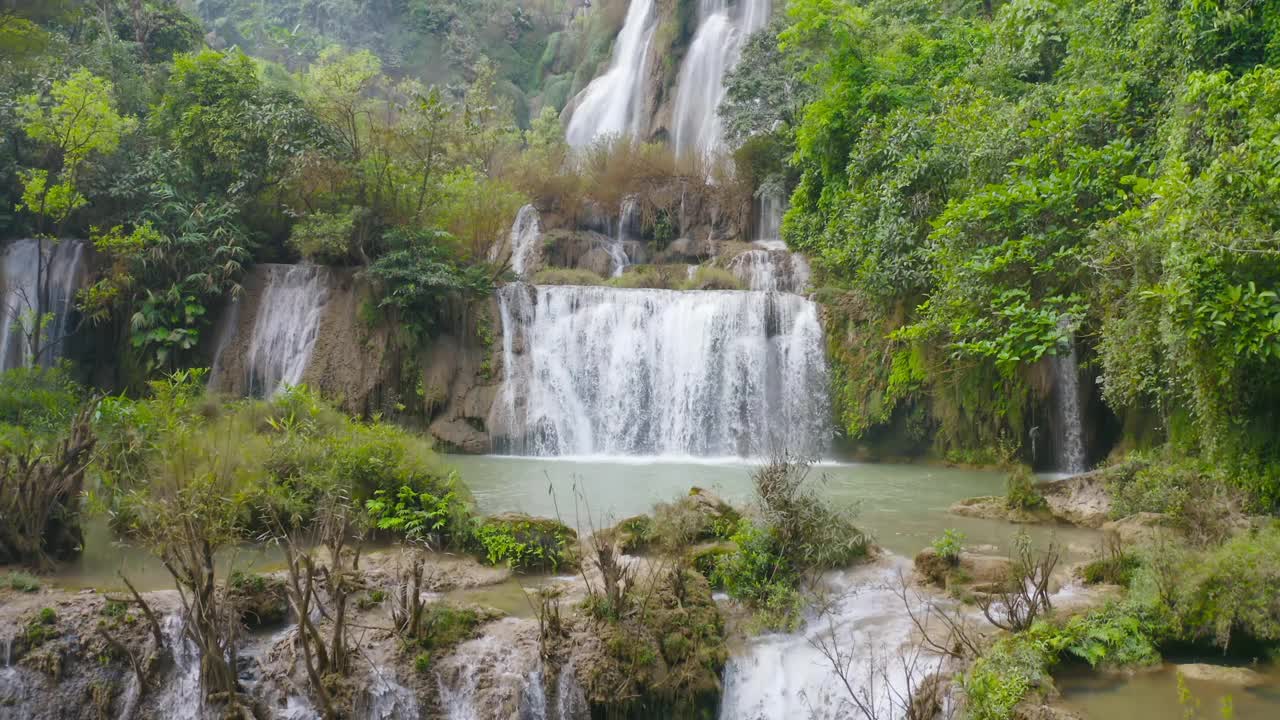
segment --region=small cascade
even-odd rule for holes
[[[742,0],[735,5],[725,0],[699,0],[699,25],[680,70],[673,113],[672,130],[676,154],[705,156],[719,151],[723,143],[723,134],[718,109],[723,99],[725,74],[738,63],[741,47],[747,37],[767,24],[772,8],[771,0]]]
[[[83,260],[85,244],[77,240],[44,241],[43,256],[40,241],[33,239],[16,240],[5,249],[0,270],[0,280],[3,284],[3,296],[0,307],[0,371],[31,365],[33,360],[28,340],[37,311],[52,313],[53,319],[42,331],[40,358],[34,359],[45,367],[64,355],[66,342],[73,328],[72,322],[75,311],[75,294],[80,288],[84,275]],[[42,271],[44,275],[45,298],[41,299],[38,279]]]
[[[799,633],[766,635],[752,639],[747,646],[730,658],[725,674],[720,720],[789,720],[800,715],[824,720],[848,717],[854,713],[845,688],[818,644],[837,642],[841,652],[851,659],[848,676],[851,686],[875,712],[871,717],[895,718],[894,699],[906,693],[908,682],[897,653],[911,642],[914,628],[895,589],[901,571],[910,572],[901,559],[891,561],[835,574],[827,580],[837,599],[826,617],[811,620]],[[937,660],[919,663],[917,681],[937,666]]]
[[[462,643],[451,656],[441,661],[437,674],[440,703],[448,720],[484,720],[515,717],[528,718],[545,717],[546,701],[541,689],[532,690],[529,685],[541,683],[541,667],[535,638],[533,647],[519,642],[523,622],[514,618],[506,618],[486,626],[484,636]]]
[[[510,232],[509,238],[511,270],[519,276],[524,277],[532,262],[538,262],[541,250],[540,244],[542,233],[540,214],[531,203],[520,208]],[[490,259],[497,260],[496,256]]]
[[[611,277],[618,277],[631,262],[626,252],[625,243],[633,238],[638,216],[639,207],[638,200],[633,196],[627,196],[622,202],[620,209],[617,230],[607,249],[611,260]]]
[[[248,394],[260,397],[270,396],[284,386],[297,384],[301,381],[316,341],[331,282],[330,271],[325,268],[308,265],[271,265],[267,267],[267,279],[260,298],[245,361]]]
[[[816,306],[801,296],[778,293],[723,291],[678,291],[511,284],[499,290],[504,378],[490,415],[490,430],[500,452],[521,455],[669,455],[760,457],[779,449],[815,457],[826,451],[830,435],[823,339]]]
[[[179,614],[170,614],[162,622],[162,629],[174,660],[173,679],[159,690],[160,696],[154,706],[166,709],[171,717],[196,719],[204,716],[203,696],[201,688],[200,661],[198,649],[186,634],[184,620]]]
[[[1056,452],[1056,469],[1060,472],[1074,474],[1085,472],[1087,468],[1087,453],[1085,445],[1080,398],[1078,357],[1073,336],[1069,335],[1066,352],[1053,356],[1051,362],[1054,375],[1054,416],[1057,431],[1053,442]],[[1059,323],[1059,328],[1069,332],[1071,321],[1065,315]]]
[[[394,678],[383,672],[376,672],[372,684],[368,689],[367,694],[357,709],[356,716],[365,720],[415,720],[421,716],[416,695],[409,689],[397,683]]]
[[[566,129],[566,139],[570,146],[581,149],[589,146],[599,138],[610,136],[634,136],[643,129],[644,79],[648,73],[647,62],[650,47],[658,24],[653,0],[632,0],[620,32],[615,41],[611,65],[605,73],[595,78],[576,98],[576,107]]]
[[[757,202],[756,237],[752,244],[756,248],[736,255],[726,266],[751,290],[784,292],[802,294],[806,291],[810,277],[810,268],[804,256],[791,253],[780,238],[782,217],[784,205],[775,192],[760,192]]]

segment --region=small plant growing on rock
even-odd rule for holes
[[[1035,488],[1033,476],[1030,469],[1024,465],[1019,465],[1009,472],[1006,482],[1006,506],[1012,510],[1032,511],[1045,507],[1045,499]]]
[[[28,573],[17,571],[12,571],[0,580],[0,587],[8,587],[13,590],[20,592],[31,593],[37,592],[40,588],[40,583],[36,577]]]
[[[431,663],[431,654],[429,651],[425,651],[418,654],[414,660],[414,667],[417,672],[421,674],[425,674],[430,671]]]
[[[943,535],[932,542],[932,546],[939,557],[953,567],[958,565],[963,547],[965,536],[962,532],[949,528],[944,531]]]

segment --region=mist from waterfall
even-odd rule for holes
[[[73,328],[71,322],[75,312],[75,297],[84,276],[84,243],[76,240],[44,241],[43,265],[41,269],[41,242],[35,239],[21,239],[13,242],[6,248],[0,266],[0,280],[3,284],[3,295],[0,301],[0,371],[31,365],[35,362],[47,367],[64,355],[67,340]],[[33,358],[29,340],[37,314],[52,313],[52,320],[42,331],[40,358]],[[43,298],[37,281],[43,271],[46,294]]]
[[[511,284],[498,291],[502,324],[503,385],[494,402],[489,423],[496,447],[506,454],[545,456],[634,455],[763,457],[779,449],[816,457],[825,452],[831,435],[822,331],[815,305],[802,297],[780,293],[725,291],[679,291]]]
[[[300,383],[315,344],[331,282],[329,269],[310,265],[271,265],[267,267],[267,279],[260,298],[245,360],[248,394],[260,397],[270,396],[283,387]]]
[[[644,101],[643,95],[649,50],[658,24],[653,0],[631,0],[621,31],[616,38],[610,67],[605,73],[597,77],[577,96],[576,105],[566,130],[566,139],[570,146],[581,149],[589,146],[599,138],[607,136],[634,136],[642,130]]]
[[[742,46],[751,34],[763,28],[768,22],[772,7],[771,0],[742,0],[733,6],[726,0],[699,0],[699,25],[681,67],[677,84],[671,131],[677,156],[693,155],[705,157],[723,149],[723,130],[718,111],[725,94],[724,77],[738,62]]]

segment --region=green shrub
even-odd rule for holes
[[[402,536],[411,542],[427,544],[432,546],[451,545],[460,546],[466,541],[470,518],[470,510],[453,489],[456,483],[456,476],[452,475],[442,484],[448,490],[439,495],[424,491],[419,492],[408,486],[402,486],[393,494],[383,490],[376,490],[373,499],[366,501],[366,509],[374,526],[380,530],[391,532]]]
[[[574,564],[574,542],[577,536],[575,531],[554,520],[512,513],[478,519],[474,532],[474,538],[490,564],[506,563],[515,570],[554,570]]]
[[[682,289],[687,277],[686,265],[639,265],[627,268],[623,274],[608,281],[608,286],[620,288],[647,289]]]
[[[711,266],[700,266],[696,271],[694,277],[687,280],[680,285],[681,290],[745,290],[745,284],[731,272],[725,269]]]
[[[599,275],[587,269],[571,268],[543,268],[534,274],[533,284],[538,285],[594,286],[605,284],[605,280]]]
[[[1006,504],[1009,509],[1028,511],[1038,510],[1045,507],[1045,500],[1035,487],[1033,474],[1030,469],[1024,465],[1019,465],[1010,472],[1006,479]]]
[[[421,674],[426,674],[431,669],[431,652],[425,651],[418,654],[414,660],[414,667],[417,672]]]
[[[800,579],[783,552],[779,540],[771,529],[760,526],[748,519],[742,519],[731,539],[736,549],[715,555],[715,566],[710,577],[713,586],[722,587],[731,597],[748,605],[759,615],[756,624],[765,629],[791,630],[799,623],[801,606],[795,588]]]
[[[1280,597],[1280,529],[1273,525],[1260,531],[1240,534],[1214,550],[1188,557],[1174,573],[1178,583],[1174,605],[1181,631],[1191,640],[1209,640],[1226,650],[1237,637],[1268,642],[1280,641],[1280,605],[1275,600]]]
[[[32,593],[37,592],[40,588],[40,582],[35,576],[25,572],[19,571],[11,571],[2,578],[0,578],[0,587],[7,587],[13,590],[26,593]]]
[[[965,536],[962,532],[952,529],[946,529],[943,535],[932,542],[932,546],[939,557],[954,567],[958,564],[963,547]]]
[[[315,211],[308,214],[296,222],[291,229],[288,242],[291,247],[306,259],[320,264],[337,265],[347,264],[351,255],[351,241],[353,236],[358,210],[354,209],[345,212],[335,213]]]
[[[58,619],[56,611],[49,607],[45,607],[40,610],[38,614],[38,622],[43,625],[52,625],[56,623]]]

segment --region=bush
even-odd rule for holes
[[[599,275],[587,269],[569,268],[544,268],[535,273],[532,282],[536,285],[596,286],[605,284],[605,280]]]
[[[490,564],[505,563],[517,570],[555,570],[573,565],[575,561],[573,544],[577,537],[576,531],[554,520],[513,513],[478,519],[473,537]]]
[[[744,283],[731,272],[725,269],[709,266],[699,266],[693,278],[687,280],[681,284],[681,289],[688,290],[741,290],[745,289]]]
[[[1269,642],[1280,641],[1280,605],[1275,600],[1280,597],[1280,529],[1274,524],[1264,530],[1238,535],[1218,548],[1190,559],[1176,576],[1181,578],[1174,604],[1181,630],[1189,640],[1209,640],[1225,650],[1238,638]]]
[[[296,222],[291,229],[288,244],[305,259],[321,264],[332,265],[347,264],[351,255],[351,242],[354,232],[358,209],[353,209],[343,213],[311,212]]]
[[[1006,480],[1006,506],[1010,509],[1015,510],[1032,511],[1045,507],[1045,501],[1042,495],[1035,489],[1034,477],[1030,469],[1024,465],[1019,465],[1010,472]]]
[[[1108,482],[1108,491],[1112,498],[1112,516],[1122,518],[1141,512],[1158,513],[1168,516],[1170,525],[1180,530],[1195,543],[1204,546],[1221,542],[1232,532],[1234,518],[1241,516],[1250,503],[1244,492],[1235,487],[1224,473],[1202,460],[1174,455],[1168,455],[1157,460],[1144,462],[1132,475],[1118,474]]]
[[[623,274],[608,281],[609,286],[618,288],[649,289],[682,289],[687,277],[686,265],[638,265],[626,269]]]
[[[954,529],[946,529],[943,535],[932,542],[932,546],[939,557],[953,567],[958,564],[963,547],[964,534]]]
[[[760,526],[748,519],[743,519],[730,539],[737,549],[730,552],[717,554],[714,569],[710,577],[712,585],[723,588],[734,599],[745,603],[758,613],[757,624],[763,628],[786,631],[795,629],[801,620],[799,598],[795,589],[799,581],[798,574],[784,554],[781,541],[770,528]]]
[[[39,580],[35,576],[25,572],[17,571],[11,571],[2,578],[0,578],[0,587],[7,587],[18,592],[31,593],[37,592],[40,588]]]

